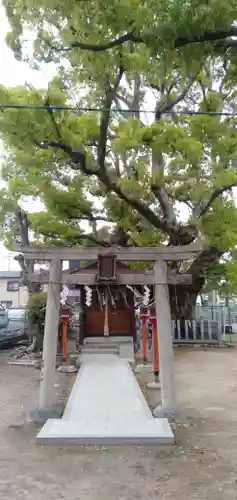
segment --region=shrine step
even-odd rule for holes
[[[94,341],[89,343],[85,342],[84,347],[88,347],[88,348],[96,346],[96,347],[100,348],[113,347],[117,347],[119,346],[119,342],[111,342],[108,340],[109,341],[102,343],[98,342],[97,343],[95,339]]]
[[[129,343],[133,343],[133,337],[131,336],[122,336],[110,335],[112,336],[90,337],[86,337],[84,340],[84,344],[114,344]]]
[[[101,337],[89,337],[84,339],[84,347],[82,347],[82,354],[86,353],[93,354],[96,350],[96,354],[105,353],[117,354],[121,358],[119,359],[124,359],[133,362],[134,358],[134,351],[133,336],[126,337],[120,336],[107,336]],[[85,351],[85,349],[89,349],[93,347],[93,351]]]
[[[91,347],[84,346],[81,350],[82,354],[113,354],[118,355],[119,353],[118,346],[117,348],[113,346],[114,347],[102,346],[104,347],[98,346],[89,346]]]
[[[86,354],[91,355],[111,354],[119,356],[122,359],[129,360],[127,361],[133,362],[134,360],[134,350],[133,345],[127,344],[121,344],[118,346],[114,346],[110,347],[103,345],[105,346],[83,346],[81,349],[81,353],[82,355]]]

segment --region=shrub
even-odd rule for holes
[[[44,327],[46,309],[47,293],[45,292],[40,292],[36,293],[32,293],[29,297],[28,302],[26,308],[26,314],[28,322],[29,331],[32,337],[36,337],[37,341],[37,347],[42,348],[43,341]]]

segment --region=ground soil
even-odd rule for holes
[[[38,396],[40,372],[35,369],[6,365],[10,353],[0,353],[0,499],[23,500],[78,500],[112,500],[148,499],[171,500],[237,500],[237,350],[233,348],[216,349],[177,348],[175,352],[175,364],[179,401],[192,417],[185,423],[174,423],[176,445],[171,447],[144,446],[108,447],[50,447],[36,446],[35,441],[37,426],[24,423],[22,416],[23,409],[34,406]],[[73,380],[72,375],[60,374],[57,380],[59,395],[64,400]],[[151,406],[155,406],[159,399],[159,393],[145,390]],[[152,378],[152,374],[138,377],[144,390],[147,380]]]

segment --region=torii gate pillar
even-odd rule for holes
[[[50,263],[48,288],[44,334],[42,365],[40,388],[39,403],[37,407],[26,412],[26,420],[29,422],[43,423],[50,418],[57,418],[61,416],[63,409],[61,405],[57,404],[55,386],[55,375],[58,337],[58,328],[60,313],[60,307],[61,275],[62,263],[59,258],[53,258]]]
[[[62,264],[59,259],[53,259],[50,264],[50,277],[48,287],[47,301],[44,334],[42,369],[42,376],[40,389],[39,406],[40,409],[48,408],[55,404],[56,400],[55,395],[55,374],[58,336],[58,328],[60,313],[60,296],[61,284],[60,286]]]
[[[154,411],[154,416],[166,416],[168,418],[175,414],[177,409],[174,373],[173,349],[172,326],[171,313],[167,280],[167,262],[160,260],[155,262],[155,297],[157,326],[157,331],[159,346],[159,362],[160,372],[161,394],[161,406],[158,406]]]

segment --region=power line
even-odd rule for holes
[[[73,106],[53,105],[46,106],[44,105],[24,105],[12,104],[0,105],[0,109],[11,109],[22,110],[26,109],[33,110],[63,111],[71,111],[78,112],[82,111],[87,112],[118,112],[131,114],[132,113],[138,113],[157,114],[171,116],[174,114],[182,116],[192,116],[196,115],[205,116],[216,116],[237,117],[237,112],[215,112],[210,111],[210,112],[190,110],[182,111],[163,111],[147,109],[135,109],[111,108],[111,109],[99,107],[77,107]]]

